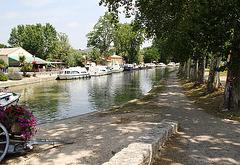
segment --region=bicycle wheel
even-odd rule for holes
[[[9,135],[7,130],[4,125],[3,126],[1,122],[0,125],[0,163],[5,156],[8,150],[10,141],[9,140]]]

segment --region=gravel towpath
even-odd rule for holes
[[[240,164],[240,123],[234,121],[222,119],[209,114],[198,108],[191,102],[188,99],[184,94],[183,90],[179,82],[176,77],[176,71],[170,75],[170,76],[167,82],[167,86],[165,91],[159,95],[159,102],[164,108],[164,112],[165,118],[175,120],[179,122],[179,133],[169,140],[164,147],[160,158],[156,160],[155,165],[162,164],[176,165],[183,164],[195,165],[212,164],[235,165]]]

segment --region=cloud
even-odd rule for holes
[[[6,13],[1,17],[5,18],[9,18],[7,19],[14,18],[15,18],[19,16],[20,15],[16,12],[8,12]]]
[[[82,25],[76,22],[73,22],[66,25],[71,28],[78,28]]]

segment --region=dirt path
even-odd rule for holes
[[[72,141],[75,143],[52,148],[54,147],[47,145],[37,147],[31,152],[25,155],[8,155],[5,160],[4,164],[31,165],[50,165],[54,164],[58,165],[65,164],[79,164],[96,165],[101,164],[109,160],[112,156],[123,148],[127,147],[130,143],[135,142],[137,138],[141,136],[162,120],[160,108],[154,112],[152,109],[145,109],[143,110],[137,110],[124,114],[111,114],[111,112],[104,114],[96,113],[88,114],[56,122],[44,124],[38,126],[38,132],[36,138],[56,140],[60,139],[64,141]]]
[[[179,129],[179,133],[172,138],[164,147],[161,158],[156,161],[155,165],[169,164],[173,165],[180,164],[188,165],[205,164],[207,165],[212,164],[222,164],[227,165],[240,164],[240,123],[228,120],[224,120],[211,115],[195,107],[185,96],[181,86],[176,77],[176,73],[173,73],[168,80],[167,86],[165,91],[159,95],[159,102],[164,108],[164,112],[165,118],[174,120],[178,121],[180,125]]]

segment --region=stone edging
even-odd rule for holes
[[[178,127],[178,123],[179,122],[166,119],[164,119],[161,123],[155,126],[149,131],[138,139],[137,142],[129,144],[129,146],[128,147],[123,149],[110,159],[109,161],[104,163],[103,165],[150,165],[154,158],[155,158],[160,155],[161,148],[162,148],[165,143],[173,134],[177,133]]]
[[[0,88],[9,87],[24,85],[35,83],[38,83],[44,81],[51,81],[56,79],[56,77],[54,76],[51,77],[51,76],[47,77],[41,77],[37,78],[39,77],[33,78],[25,78],[22,80],[15,80],[3,82],[0,83]]]

